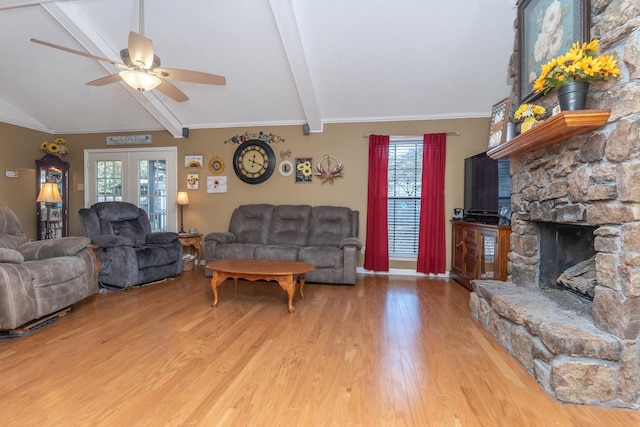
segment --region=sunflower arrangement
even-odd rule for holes
[[[66,140],[62,138],[56,138],[51,142],[47,141],[43,141],[40,145],[40,150],[51,154],[62,155],[66,155],[69,151],[66,145]]]
[[[590,42],[585,42],[581,45],[577,42],[573,44],[572,48],[565,54],[552,59],[547,63],[543,65],[541,73],[534,83],[533,88],[535,93],[543,92],[545,94],[552,89],[561,87],[574,82],[583,81],[589,82],[600,80],[608,80],[609,76],[616,77],[620,74],[620,70],[615,59],[610,55],[602,55],[598,56],[599,46],[599,40],[595,39]]]
[[[525,103],[520,105],[516,111],[515,110],[514,117],[518,120],[523,120],[528,117],[532,117],[539,121],[546,113],[546,108],[539,105],[529,103]]]

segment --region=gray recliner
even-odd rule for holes
[[[98,292],[96,259],[89,240],[84,237],[67,237],[29,242],[23,231],[22,226],[12,209],[0,203],[0,330],[11,330],[30,322],[61,310],[93,294]]]
[[[85,236],[91,239],[91,243],[99,245],[97,256],[101,263],[99,281],[104,285],[119,288],[126,288],[175,276],[181,273],[183,268],[182,247],[175,232],[151,232],[150,222],[146,212],[130,202],[98,202],[89,208],[80,209],[79,214]]]

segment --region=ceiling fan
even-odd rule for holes
[[[122,69],[119,73],[94,80],[85,84],[93,86],[100,86],[124,80],[130,86],[141,91],[148,91],[156,88],[165,95],[179,102],[187,101],[189,98],[167,79],[196,83],[215,85],[226,85],[226,80],[224,76],[197,71],[169,68],[160,68],[160,58],[154,52],[152,41],[140,34],[130,31],[128,39],[128,48],[120,50],[122,63],[33,38],[29,41],[78,55],[104,62],[110,63]],[[142,1],[140,19],[142,23]]]

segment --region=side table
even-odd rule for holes
[[[187,233],[179,233],[179,240],[181,244],[184,248],[189,248],[190,252],[195,251],[196,253],[196,258],[197,262],[196,266],[198,269],[200,268],[201,258],[203,250],[201,242],[201,239],[203,235],[202,233],[195,234]]]

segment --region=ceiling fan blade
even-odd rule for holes
[[[49,47],[61,50],[67,52],[93,59],[104,62],[107,62],[117,66],[125,69],[127,68],[124,64],[105,58],[100,57],[83,52],[72,49],[54,44],[44,41],[33,38],[29,41]]]
[[[185,94],[179,89],[174,85],[167,81],[161,78],[162,82],[155,88],[167,96],[178,102],[183,102],[189,100],[186,94]]]
[[[151,40],[137,33],[131,31],[129,34],[128,43],[128,47],[130,58],[133,64],[142,66],[144,68],[149,69],[152,65],[154,61],[154,52],[153,45]]]
[[[226,85],[226,78],[223,76],[203,72],[188,70],[169,68],[155,68],[152,72],[158,73],[165,78],[187,82],[216,85]]]
[[[113,75],[112,75],[97,79],[93,81],[87,82],[86,85],[95,86],[102,86],[108,84],[114,83],[122,80],[122,78],[119,74],[115,74]]]

